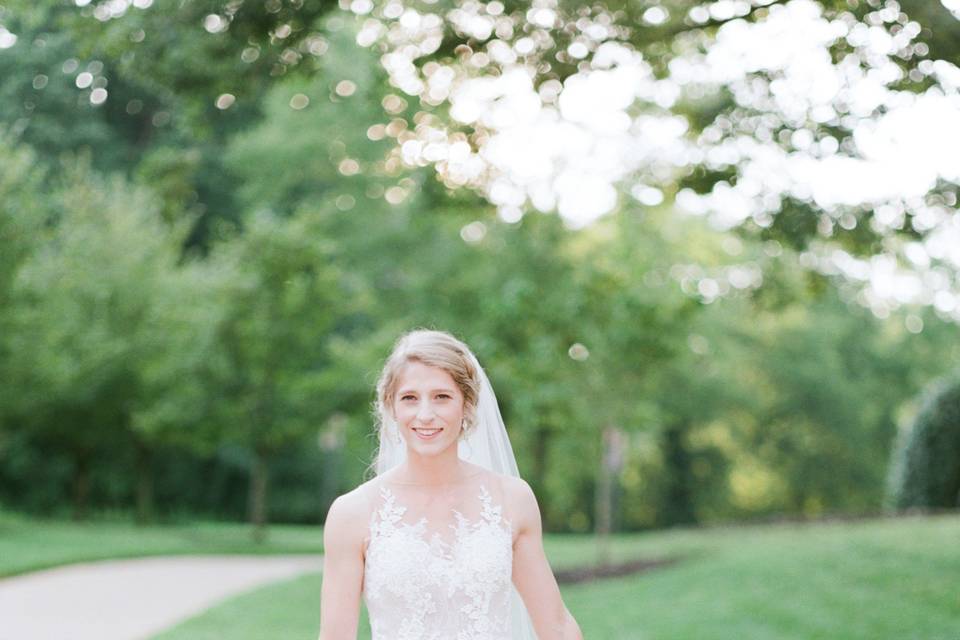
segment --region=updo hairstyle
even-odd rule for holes
[[[427,366],[439,368],[450,375],[461,391],[464,401],[464,422],[462,435],[468,433],[475,425],[480,384],[470,349],[462,342],[447,332],[423,329],[410,331],[399,338],[385,364],[376,386],[377,392],[376,409],[381,435],[384,426],[391,420],[394,399],[403,369],[408,362],[419,362]]]

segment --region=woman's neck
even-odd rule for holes
[[[396,483],[429,486],[440,486],[459,483],[476,473],[472,466],[460,459],[455,449],[452,455],[444,454],[437,456],[424,457],[408,452],[408,458],[398,467],[393,479]]]

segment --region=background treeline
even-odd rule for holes
[[[875,511],[881,507],[892,445],[921,388],[960,362],[957,327],[920,308],[877,318],[852,302],[852,293],[801,266],[790,229],[766,235],[713,231],[700,220],[626,199],[617,211],[584,230],[570,231],[555,215],[530,213],[517,223],[502,222],[486,201],[464,190],[450,191],[429,170],[404,168],[395,156],[382,100],[389,90],[374,52],[355,47],[352,19],[328,8],[246,9],[227,35],[202,31],[204,3],[159,6],[101,23],[65,2],[19,4],[0,15],[18,41],[0,56],[0,506],[40,514],[116,514],[140,519],[199,517],[320,523],[332,498],[363,479],[375,444],[370,419],[373,383],[391,344],[401,332],[417,325],[451,330],[472,345],[495,383],[522,471],[538,495],[550,530],[635,529],[753,517]],[[290,72],[277,68],[270,32],[287,11],[321,31],[323,53]]]

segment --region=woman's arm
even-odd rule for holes
[[[337,498],[330,507],[324,527],[324,559],[321,598],[321,608],[319,640],[355,640],[358,627],[364,564],[363,549],[366,521],[363,505],[356,491]]]
[[[518,535],[514,544],[513,581],[529,613],[539,640],[582,640],[583,636],[577,623],[564,604],[555,578],[550,567],[543,548],[541,515],[534,494],[526,482],[519,480],[515,483],[513,519]]]

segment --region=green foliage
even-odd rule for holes
[[[416,325],[450,329],[473,346],[496,386],[522,471],[538,492],[548,528],[583,531],[594,525],[603,432],[621,433],[623,465],[613,483],[616,523],[630,529],[781,513],[802,514],[876,508],[897,417],[915,391],[958,361],[955,327],[927,314],[919,337],[905,331],[898,315],[883,322],[858,310],[797,261],[818,233],[819,213],[808,201],[788,199],[766,228],[743,226],[735,238],[668,210],[628,205],[584,230],[568,230],[557,217],[530,212],[518,223],[506,223],[473,191],[448,189],[429,168],[404,167],[396,148],[412,135],[405,127],[458,127],[439,106],[393,96],[376,49],[355,47],[357,22],[328,3],[159,2],[106,20],[104,1],[78,7],[52,2],[8,3],[0,18],[20,39],[0,56],[0,278],[0,377],[9,382],[0,393],[0,498],[24,509],[60,513],[68,491],[102,509],[125,509],[153,488],[160,513],[241,517],[252,494],[263,519],[317,521],[333,497],[361,480],[372,453],[370,405],[375,377],[396,335]],[[686,19],[694,1],[674,0],[660,26],[643,22],[648,3],[606,2],[631,29],[623,34],[662,75],[679,49],[701,46],[724,20],[711,18],[700,26]],[[682,95],[674,112],[686,118],[694,134],[725,118],[729,135],[750,135],[730,91]],[[549,41],[535,82],[570,76],[581,65],[564,54],[575,34],[564,32]],[[704,190],[739,177],[735,164],[696,165],[673,186]],[[836,233],[854,253],[883,251],[865,213],[855,211],[858,225]],[[763,286],[704,297],[699,283],[721,286],[735,267],[762,272]],[[462,63],[456,45],[485,46],[458,33],[447,33],[440,49],[416,64]],[[905,3],[909,12],[938,25],[946,10],[940,3]],[[940,26],[925,37],[945,60],[956,54]],[[504,11],[523,21],[528,5],[506,1]],[[106,103],[91,103],[93,88],[110,90]],[[759,20],[768,9],[756,5],[744,19]],[[844,11],[850,3],[830,1],[828,10]],[[60,159],[79,150],[83,161]],[[860,2],[856,17],[874,9]]]
[[[945,2],[927,2],[923,0],[902,0],[899,4],[910,17],[923,25],[928,25],[932,27],[924,33],[924,42],[929,46],[931,59],[942,59],[956,64],[960,63],[960,49],[957,45],[960,40],[960,22]]]
[[[916,415],[907,428],[900,433],[891,461],[887,501],[890,506],[899,510],[915,508],[955,508],[960,506],[960,378],[953,375],[931,385],[925,390]]]
[[[216,355],[210,369],[213,388],[209,423],[219,440],[239,444],[251,452],[251,518],[258,526],[258,536],[268,516],[267,489],[270,459],[281,450],[307,439],[336,407],[324,402],[329,360],[327,340],[342,318],[353,314],[356,300],[350,286],[332,260],[332,246],[318,231],[322,217],[304,212],[284,219],[263,210],[247,220],[243,232],[216,246],[209,264],[226,275],[212,294],[218,302],[219,318],[215,326]]]
[[[46,227],[51,221],[53,210],[48,198],[44,197],[42,186],[47,176],[45,171],[36,165],[36,156],[28,147],[12,145],[6,133],[0,136],[0,248],[0,346],[0,379],[11,380],[13,375],[9,341],[3,338],[10,335],[12,319],[12,289],[18,271],[42,240]],[[0,461],[8,447],[11,427],[9,421],[3,418],[17,411],[15,395],[8,392],[0,392]]]
[[[68,3],[50,2],[14,2],[2,15],[3,24],[18,36],[17,43],[0,54],[0,120],[16,140],[35,148],[40,162],[56,167],[64,154],[86,152],[94,166],[102,170],[115,171],[124,170],[152,127],[149,113],[128,108],[128,99],[144,97],[131,95],[131,86],[114,73],[113,60],[83,55],[77,32],[67,27],[78,11]],[[92,100],[93,91],[108,88],[109,100]]]
[[[205,0],[197,2],[169,3],[158,2],[146,9],[122,6],[123,16],[110,15],[115,8],[104,2],[93,2],[79,10],[74,10],[68,25],[89,55],[106,57],[117,61],[117,72],[150,93],[162,97],[163,107],[176,109],[174,117],[183,119],[207,135],[219,124],[215,98],[228,92],[238,98],[240,109],[248,109],[258,101],[265,89],[288,72],[302,67],[311,71],[313,61],[327,50],[326,29],[321,20],[336,6],[334,2],[268,2],[238,3],[225,0]]]
[[[336,323],[339,315],[350,313],[353,300],[330,256],[330,245],[314,232],[315,219],[305,214],[283,219],[262,212],[248,221],[243,233],[217,247],[211,262],[232,273],[219,294],[223,315],[216,334],[222,351],[222,364],[215,373],[220,390],[216,412],[226,439],[274,449],[298,438],[330,410],[323,405],[316,382],[326,362],[324,337]]]
[[[34,402],[60,397],[66,404],[90,402],[93,397],[108,397],[107,386],[130,384],[129,367],[149,346],[149,333],[145,324],[152,301],[148,291],[178,259],[176,239],[160,222],[146,193],[131,190],[119,180],[103,181],[81,164],[68,165],[62,189],[55,194],[59,219],[54,230],[19,269],[13,291],[15,306],[13,356],[23,378],[22,397]]]
[[[751,299],[732,297],[712,303],[689,324],[686,346],[656,372],[657,387],[651,393],[658,410],[653,431],[636,437],[628,453],[622,479],[625,526],[629,528],[670,524],[668,513],[693,514],[699,523],[782,513],[814,515],[832,511],[860,512],[877,510],[881,502],[883,479],[897,420],[910,397],[933,377],[956,363],[955,326],[926,316],[924,333],[916,336],[906,331],[899,316],[884,322],[838,298],[834,291],[808,292],[800,270],[789,254],[779,258],[780,275],[763,284],[763,289],[775,288]]]
[[[201,171],[202,154],[195,148],[185,150],[177,147],[156,145],[145,155],[136,168],[135,177],[140,184],[149,185],[152,190],[163,201],[163,217],[170,224],[189,218],[198,213],[198,195],[194,183],[194,176]]]
[[[264,120],[257,126],[238,133],[232,137],[224,159],[226,166],[243,180],[237,193],[243,205],[252,210],[264,208],[286,215],[304,205],[325,210],[352,211],[363,216],[373,207],[385,205],[382,197],[390,182],[383,168],[384,156],[389,147],[387,142],[370,140],[367,130],[382,121],[385,115],[379,101],[384,89],[384,81],[373,52],[356,48],[352,41],[353,31],[345,28],[330,34],[330,50],[315,65],[318,71],[310,77],[293,77],[277,83],[263,98]],[[335,87],[342,82],[350,83],[350,95],[339,96]]]
[[[163,327],[150,324],[164,305],[158,293],[178,261],[181,238],[161,221],[147,193],[131,188],[120,179],[105,180],[92,173],[83,161],[66,164],[64,177],[52,194],[50,208],[56,212],[56,226],[36,243],[31,254],[19,267],[12,285],[5,346],[8,352],[7,369],[10,373],[8,413],[17,417],[17,427],[31,430],[42,439],[70,452],[75,461],[75,495],[80,512],[86,500],[89,468],[94,455],[113,449],[129,437],[137,404],[147,389],[144,370],[165,346],[157,337],[165,335]]]
[[[28,147],[12,145],[8,136],[4,134],[0,139],[0,199],[2,209],[0,220],[0,245],[4,246],[0,257],[0,309],[8,308],[9,294],[13,279],[22,262],[29,256],[41,239],[45,228],[51,221],[53,208],[48,198],[43,197],[42,186],[47,176],[43,168],[37,166],[36,154]]]

